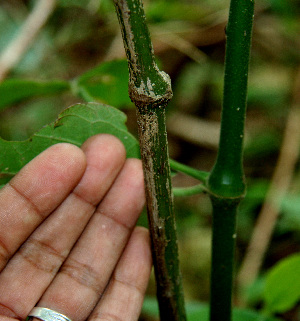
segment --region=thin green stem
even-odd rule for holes
[[[227,36],[223,103],[219,149],[216,162],[208,179],[207,184],[211,197],[213,208],[213,240],[212,255],[211,288],[210,321],[231,321],[232,315],[232,287],[234,254],[236,231],[236,217],[239,204],[245,193],[245,184],[243,166],[243,143],[246,108],[247,85],[254,7],[254,0],[231,0],[228,25],[226,31]]]
[[[193,186],[189,187],[179,188],[173,188],[173,195],[179,197],[191,196],[194,195],[207,191],[206,187],[202,184],[200,184]]]
[[[176,171],[181,172],[188,175],[201,181],[206,182],[207,179],[209,175],[209,172],[208,172],[197,170],[186,165],[180,163],[174,160],[170,159],[169,161],[170,163],[171,169]]]
[[[212,257],[211,280],[210,318],[211,321],[230,321],[232,316],[232,290],[234,261],[234,253],[236,234],[236,216],[239,200],[220,199],[212,197],[213,213],[213,226]]]
[[[169,76],[159,70],[155,62],[151,40],[145,20],[144,10],[140,0],[114,0],[124,42],[129,68],[129,96],[136,106],[139,137],[144,173],[149,227],[151,236],[154,267],[157,287],[157,296],[159,305],[161,321],[186,321],[182,284],[179,267],[177,237],[173,206],[173,201],[166,129],[165,109],[172,96],[171,86]]]

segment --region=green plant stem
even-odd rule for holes
[[[171,168],[172,169],[176,171],[181,172],[199,180],[205,182],[207,179],[209,175],[209,172],[208,172],[197,170],[186,165],[180,163],[174,160],[171,159],[169,160]]]
[[[232,287],[234,254],[236,231],[236,217],[239,204],[245,193],[245,183],[242,160],[243,156],[243,143],[246,108],[247,85],[254,7],[254,0],[231,0],[228,25],[226,31],[227,37],[225,67],[224,90],[219,148],[216,162],[208,179],[207,185],[210,193],[213,207],[213,240],[212,255],[211,288],[210,321],[230,321],[232,317]]]
[[[173,188],[173,195],[176,196],[180,196],[178,197],[185,196],[190,196],[198,194],[206,191],[206,187],[202,184],[198,184],[198,185],[187,187],[179,188],[181,187]]]
[[[234,266],[234,253],[236,234],[236,220],[237,208],[239,203],[239,199],[223,199],[212,197],[213,215],[212,265],[211,272],[211,285],[210,314],[210,321],[231,321],[233,272]]]
[[[171,184],[165,116],[165,109],[172,96],[172,92],[169,77],[159,70],[155,62],[152,45],[141,1],[137,0],[115,0],[115,6],[120,24],[129,67],[129,94],[131,99],[137,107],[137,118],[142,161],[144,171],[148,218],[152,244],[152,251],[157,287],[157,296],[159,305],[161,321],[182,321],[186,320],[181,277],[179,267],[177,237],[176,232]]]
[[[165,131],[165,113],[164,108],[156,107],[154,111],[151,106],[137,109],[139,134],[146,186],[147,208],[150,232],[151,232],[153,257],[157,288],[157,295],[160,311],[160,316],[161,320],[185,320],[185,314],[180,272],[179,270],[178,251],[176,231],[173,209],[173,204],[167,146]]]
[[[246,104],[247,90],[248,70],[254,9],[254,0],[231,0],[228,25],[226,29],[227,39],[226,50],[225,69],[223,103],[219,149],[216,162],[209,179],[210,190],[215,194],[231,197],[239,196],[244,193],[245,186],[242,162],[242,158]]]

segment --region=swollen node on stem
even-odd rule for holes
[[[225,65],[225,70],[223,100],[219,149],[216,163],[208,179],[208,186],[211,193],[223,197],[242,197],[245,192],[245,186],[242,162],[243,154],[243,145],[244,129],[246,110],[247,86],[251,39],[252,31],[254,4],[254,0],[231,0],[229,16],[226,35],[227,35]]]
[[[245,182],[244,175],[241,170],[231,171],[227,171],[216,163],[208,179],[207,183],[210,194],[222,198],[241,198],[244,196],[246,187]]]
[[[172,97],[171,82],[167,74],[159,70],[155,62],[153,49],[141,0],[114,0],[123,38],[129,69],[129,96],[137,108],[137,118],[140,146],[144,172],[148,219],[151,238],[153,259],[157,288],[157,295],[160,312],[161,321],[186,321],[182,284],[178,259],[178,250],[171,184],[165,115],[165,108]]]
[[[236,231],[236,219],[239,203],[245,193],[245,182],[243,168],[243,143],[246,106],[248,71],[254,7],[254,0],[231,0],[228,24],[226,31],[227,40],[226,47],[225,70],[223,100],[219,149],[216,162],[207,180],[207,186],[211,197],[213,209],[213,231],[210,308],[210,321],[232,321],[232,289],[234,266],[234,255]]]
[[[122,32],[129,70],[129,96],[136,106],[141,107],[145,105],[153,105],[166,106],[166,102],[172,98],[171,82],[169,77],[165,72],[160,71],[156,63],[149,31],[147,26],[142,3],[140,0],[114,0],[115,5]]]

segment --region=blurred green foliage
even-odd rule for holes
[[[188,320],[191,321],[199,321],[197,320],[205,321],[209,321],[209,308],[208,304],[199,303],[195,302],[189,302],[186,307]],[[263,316],[253,311],[245,309],[233,309],[233,316],[232,321],[238,321],[242,320],[245,321],[281,321],[275,317]],[[156,300],[153,298],[146,298],[143,308],[143,314],[158,317],[158,306]]]
[[[269,313],[273,313],[284,312],[289,310],[295,306],[299,302],[300,298],[300,279],[299,275],[300,267],[300,254],[299,253],[290,256],[282,260],[271,269],[267,272],[264,293],[265,310]]]
[[[23,58],[12,70],[5,81],[0,84],[0,136],[7,140],[26,140],[36,131],[55,120],[60,112],[71,104],[97,101],[121,108],[128,116],[127,125],[132,133],[136,135],[135,114],[127,94],[127,82],[128,76],[120,33],[112,1],[108,0],[59,0],[55,11]],[[256,9],[250,70],[245,150],[245,168],[248,186],[248,192],[241,206],[238,221],[237,252],[237,271],[243,257],[275,168],[288,112],[297,92],[294,87],[296,72],[300,65],[300,5],[298,0],[264,0],[256,2]],[[170,74],[173,85],[174,97],[168,109],[169,114],[182,113],[210,122],[218,122],[220,118],[223,84],[223,70],[226,20],[228,14],[229,0],[145,0],[144,3],[155,51],[163,70]],[[208,198],[203,194],[175,199],[176,211],[186,295],[188,299],[207,301],[209,296],[208,277],[210,264],[211,210]],[[251,308],[260,309],[264,300],[265,273],[283,258],[300,250],[300,169],[298,161],[288,196],[283,200],[279,219],[262,268],[261,277],[253,287],[248,304]],[[194,168],[209,172],[215,158],[217,146],[206,146],[199,135],[194,139],[188,138],[184,133],[192,134],[195,128],[188,126],[180,135],[174,132],[170,123],[169,137],[171,157]],[[0,54],[15,37],[36,2],[25,0],[3,0],[0,4]],[[278,311],[281,318],[287,321],[296,321],[299,316],[299,306],[295,305],[288,311]],[[192,186],[198,182],[184,175],[175,175],[174,186]],[[153,294],[153,284],[149,285],[149,294]]]
[[[60,92],[68,90],[69,86],[67,82],[59,81],[55,81],[45,82],[31,80],[17,79],[10,79],[5,81],[0,84],[0,94],[1,98],[0,105],[0,110],[8,107],[21,101],[24,101],[28,98],[33,98],[37,96],[40,96],[52,94],[59,94]]]

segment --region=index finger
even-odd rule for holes
[[[8,260],[20,246],[43,220],[62,202],[79,181],[84,172],[86,164],[84,153],[77,147],[73,145],[64,143],[52,146],[39,155],[24,167],[0,192],[0,271],[4,268]]]

